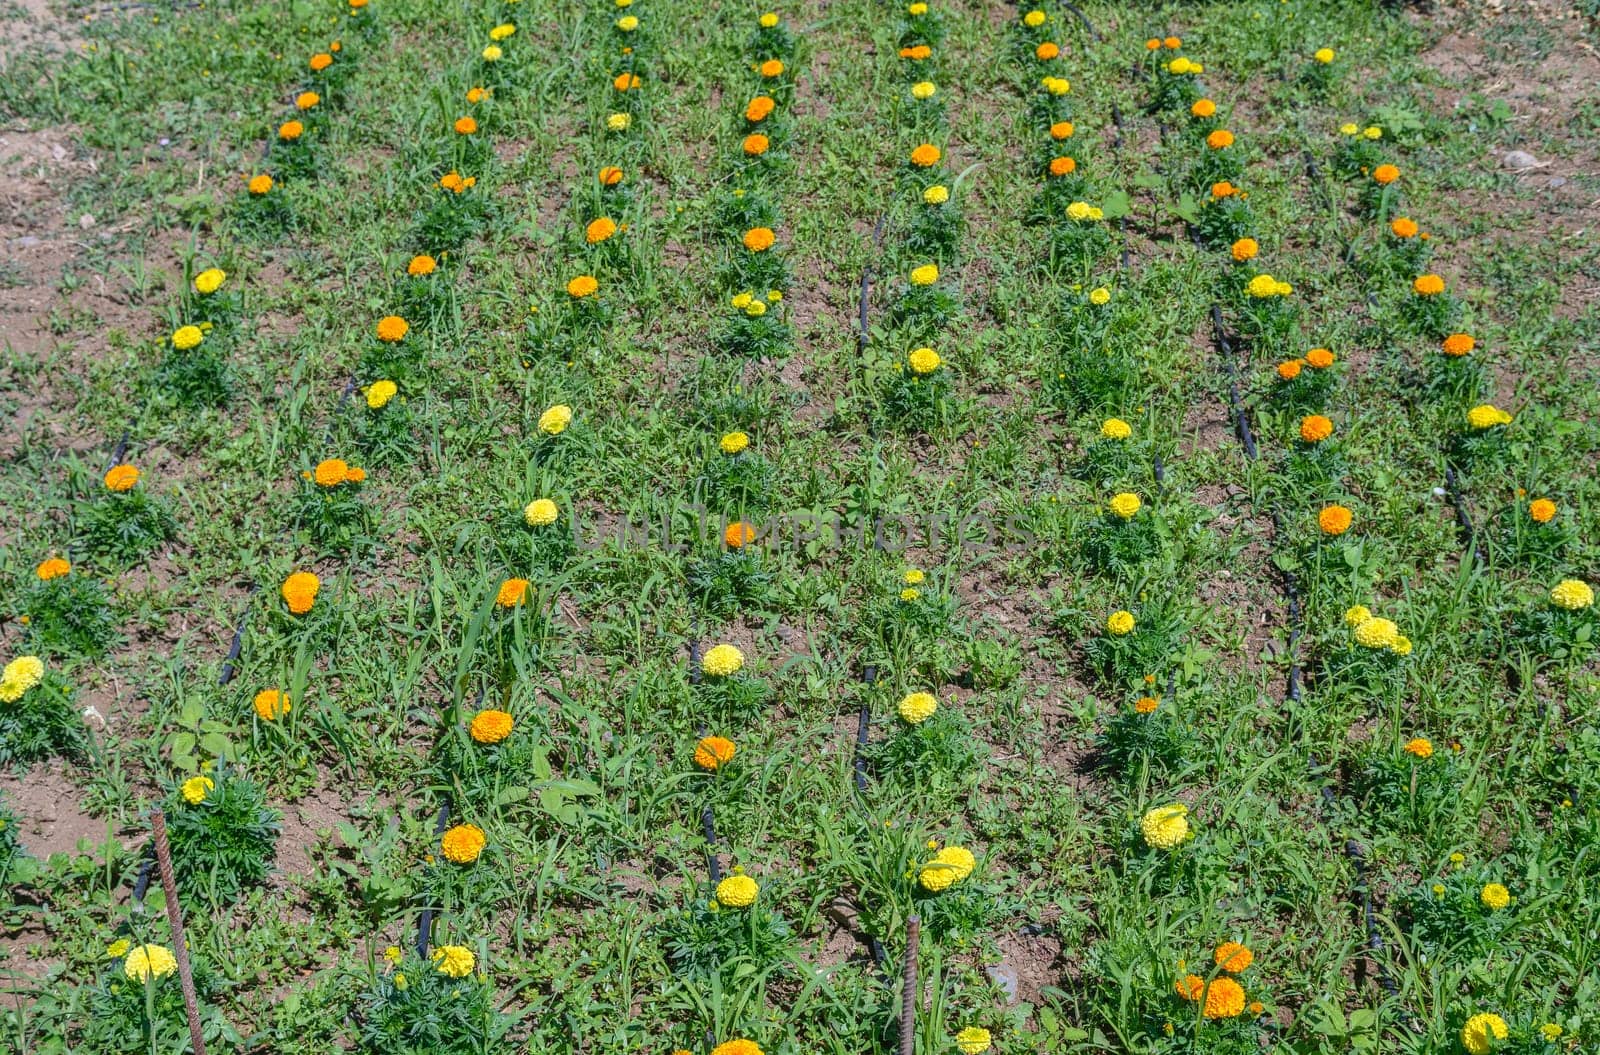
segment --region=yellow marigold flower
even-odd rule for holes
[[[290,612],[296,615],[302,615],[310,611],[320,588],[320,580],[314,573],[297,571],[288,576],[281,587],[281,594]]]
[[[407,275],[415,277],[431,275],[437,269],[437,262],[435,258],[426,254],[419,254],[410,259],[407,265]]]
[[[486,846],[486,835],[482,829],[472,824],[454,825],[444,832],[441,838],[441,852],[446,859],[456,864],[469,864],[476,861]]]
[[[216,786],[210,778],[203,776],[194,776],[184,781],[180,787],[180,793],[182,798],[191,805],[197,805],[203,802],[210,791]]]
[[[560,513],[555,502],[547,498],[540,498],[529,502],[523,509],[523,521],[529,527],[540,527],[549,525],[557,520]]]
[[[766,303],[758,299],[752,298],[745,306],[744,310],[746,314],[752,317],[759,317],[765,314],[767,309]]]
[[[375,332],[378,339],[386,343],[396,343],[404,339],[410,329],[409,324],[403,317],[391,315],[380,319],[376,325]]]
[[[920,596],[920,591],[912,587],[908,587],[900,591],[899,597],[902,602],[908,603],[916,601]]]
[[[714,771],[730,762],[735,756],[737,748],[732,741],[720,736],[706,736],[698,742],[694,755],[695,764],[706,771]]]
[[[292,708],[289,695],[276,689],[266,689],[255,695],[253,702],[254,713],[263,721],[275,721],[287,715]]]
[[[1079,201],[1073,201],[1065,210],[1067,216],[1076,221],[1080,221],[1087,220],[1091,213],[1091,208],[1087,202]]]
[[[910,281],[913,286],[930,286],[939,280],[939,270],[937,265],[933,263],[927,263],[914,268],[910,272]]]
[[[503,50],[497,45],[492,44],[485,47],[480,54],[483,60],[490,63],[497,62],[503,57]]]
[[[1333,433],[1334,428],[1331,420],[1324,416],[1315,414],[1303,417],[1300,422],[1299,431],[1300,438],[1306,443],[1313,444],[1321,442],[1329,438]]]
[[[1140,822],[1141,834],[1148,847],[1171,851],[1182,844],[1190,835],[1190,826],[1187,819],[1188,807],[1182,804],[1172,804],[1151,809],[1144,814]]]
[[[1093,305],[1102,306],[1108,303],[1112,296],[1111,291],[1106,287],[1097,287],[1090,291],[1088,298]]]
[[[921,569],[913,568],[908,568],[903,574],[902,581],[909,585],[920,585],[925,581],[926,577],[925,573]]]
[[[45,669],[42,660],[36,656],[28,655],[15,658],[6,665],[0,675],[0,702],[14,702],[43,679]]]
[[[992,1037],[990,1031],[986,1028],[974,1026],[969,1026],[962,1029],[956,1034],[955,1041],[958,1048],[964,1055],[980,1055],[989,1050],[992,1044]]]
[[[1491,1013],[1479,1013],[1470,1017],[1460,1031],[1460,1039],[1463,1046],[1471,1055],[1490,1055],[1500,1041],[1506,1040],[1508,1035],[1508,1026],[1501,1016]]]
[[[611,114],[607,117],[606,124],[609,131],[616,132],[622,132],[627,130],[631,125],[631,115],[621,112],[616,112]]]
[[[505,580],[501,583],[497,591],[495,604],[501,608],[511,608],[519,606],[526,601],[530,586],[529,580],[513,577]]]
[[[767,136],[759,133],[753,133],[744,137],[742,144],[742,150],[745,155],[752,156],[764,155],[769,149],[770,142]]]
[[[762,1049],[752,1041],[742,1038],[738,1038],[718,1045],[712,1049],[711,1055],[764,1055]],[[679,1055],[675,1051],[674,1055]],[[689,1055],[685,1051],[684,1055]]]
[[[772,28],[776,27],[779,21],[779,16],[774,12],[768,12],[761,15],[758,21],[761,28]]]
[[[188,350],[200,345],[204,339],[204,333],[198,325],[184,325],[174,332],[171,337],[171,342],[177,350]]]
[[[729,644],[719,644],[706,651],[701,660],[701,669],[705,674],[716,677],[727,677],[739,672],[744,664],[744,655],[736,646]]]
[[[1336,359],[1335,355],[1326,348],[1313,348],[1306,353],[1305,361],[1308,366],[1317,369],[1325,369],[1332,366]]]
[[[1247,293],[1252,297],[1262,299],[1279,295],[1280,283],[1271,274],[1264,273],[1254,276],[1246,286]]]
[[[573,420],[573,411],[568,405],[558,404],[552,406],[543,412],[538,421],[538,428],[541,433],[552,436],[559,435],[567,429]]]
[[[1484,430],[1494,427],[1507,424],[1512,420],[1512,415],[1489,404],[1481,404],[1470,409],[1466,414],[1467,425],[1476,430]]]
[[[1378,126],[1369,126],[1362,130],[1363,137],[1374,142],[1382,138],[1382,129]]]
[[[1025,25],[1031,28],[1038,28],[1044,24],[1047,16],[1043,10],[1034,9],[1026,13],[1023,17],[1023,21]]]
[[[1202,98],[1195,101],[1190,108],[1192,116],[1203,119],[1208,119],[1214,116],[1216,112],[1216,104],[1210,98]]]
[[[365,395],[366,403],[370,409],[382,409],[398,392],[397,386],[393,381],[384,379],[375,382],[367,388]]]
[[[1542,498],[1533,500],[1528,506],[1530,518],[1538,523],[1547,523],[1553,519],[1557,512],[1557,506],[1552,500]]]
[[[926,100],[932,98],[936,93],[937,89],[935,84],[930,81],[920,81],[913,84],[911,88],[912,97],[918,100]]]
[[[1403,751],[1419,759],[1427,760],[1434,754],[1434,746],[1429,738],[1417,737],[1406,742],[1403,746]]]
[[[910,155],[910,162],[914,167],[925,168],[930,167],[938,163],[942,155],[938,146],[928,143],[923,143],[914,148]]]
[[[295,99],[295,105],[297,109],[303,112],[312,109],[321,103],[321,98],[319,94],[313,91],[305,91],[298,94]]]
[[[1360,130],[1359,126],[1353,123],[1347,122],[1340,125],[1339,130],[1342,135],[1351,136],[1359,135]]]
[[[123,966],[124,975],[129,979],[141,984],[152,978],[159,979],[171,974],[177,970],[177,962],[172,952],[164,946],[153,944],[144,944],[128,950]]]
[[[759,886],[755,880],[743,874],[735,874],[725,878],[718,883],[715,889],[715,897],[718,904],[724,907],[742,909],[750,907],[755,901],[759,892]]]
[[[1055,141],[1063,141],[1072,137],[1075,133],[1075,125],[1069,121],[1060,121],[1051,125],[1049,131],[1050,137]]]
[[[1124,420],[1117,418],[1108,418],[1100,425],[1100,434],[1103,438],[1111,440],[1125,440],[1131,437],[1132,433],[1131,426]]]
[[[223,284],[226,278],[226,272],[219,268],[210,268],[202,271],[196,275],[193,281],[193,287],[198,294],[205,295],[214,294]]]
[[[619,31],[626,33],[631,33],[637,30],[640,24],[640,21],[637,16],[627,15],[616,20],[614,24]]]
[[[1347,609],[1343,617],[1346,624],[1351,629],[1372,618],[1372,614],[1366,606],[1356,605]]]
[[[586,226],[585,233],[586,242],[591,245],[602,243],[615,235],[618,230],[617,224],[609,217],[602,216],[592,221]]]
[[[1041,84],[1047,93],[1056,96],[1062,96],[1069,93],[1071,89],[1070,82],[1065,78],[1049,76],[1042,79]]]
[[[748,230],[744,233],[742,240],[744,247],[751,252],[762,252],[771,248],[775,243],[775,233],[768,227],[756,227]]]
[[[1335,53],[1333,49],[1324,47],[1316,50],[1313,55],[1316,62],[1326,65],[1332,63],[1335,57]]]
[[[1126,610],[1119,610],[1114,612],[1108,617],[1106,626],[1109,633],[1115,636],[1124,636],[1132,631],[1137,623],[1134,616]]]
[[[1373,179],[1380,185],[1386,186],[1395,182],[1401,176],[1398,168],[1391,164],[1384,164],[1376,167],[1373,172]]]
[[[1246,946],[1238,942],[1229,941],[1221,944],[1214,950],[1214,962],[1225,971],[1235,974],[1241,973],[1253,963],[1253,952]]]
[[[469,723],[469,734],[474,741],[481,744],[496,744],[507,738],[513,729],[514,721],[512,715],[502,710],[490,708],[478,711]]]
[[[1353,632],[1354,640],[1364,647],[1374,649],[1389,649],[1398,637],[1398,628],[1394,622],[1385,618],[1373,617],[1362,622],[1355,627]]]
[[[941,184],[936,184],[924,189],[922,196],[923,203],[930,205],[937,205],[945,203],[949,197],[949,191],[947,187]]]
[[[1259,246],[1255,239],[1247,237],[1243,237],[1232,243],[1230,250],[1232,258],[1237,262],[1244,262],[1256,257],[1259,252]]]
[[[897,709],[899,716],[909,724],[916,725],[933,716],[938,706],[937,700],[932,694],[925,692],[914,692],[904,697],[900,702]]]
[[[131,947],[131,942],[125,938],[120,938],[109,944],[106,949],[106,958],[115,959],[123,957],[128,952]]]
[[[1551,603],[1561,609],[1573,611],[1589,608],[1594,604],[1594,591],[1586,582],[1574,579],[1565,579],[1558,583],[1551,591],[1549,595]]]
[[[1353,515],[1351,510],[1339,504],[1332,504],[1323,508],[1318,515],[1318,522],[1320,530],[1325,534],[1331,536],[1338,536],[1344,534],[1351,526]]]
[[[1129,520],[1138,512],[1142,505],[1141,501],[1137,495],[1130,492],[1121,492],[1112,497],[1109,503],[1109,507],[1112,513],[1123,520]]]
[[[1480,900],[1483,905],[1493,911],[1504,910],[1511,902],[1511,896],[1509,891],[1504,885],[1497,883],[1488,883],[1483,886],[1480,893]]]
[[[435,948],[432,954],[432,959],[438,972],[452,978],[461,979],[472,973],[476,963],[474,953],[466,947],[457,945],[442,945]]]
[[[1420,296],[1436,296],[1444,292],[1445,286],[1444,280],[1438,275],[1430,273],[1416,278],[1413,283],[1414,292]]]
[[[908,362],[913,372],[921,377],[931,373],[940,367],[942,360],[938,353],[928,347],[919,347],[911,352],[908,357]]]
[[[71,570],[71,564],[67,560],[57,557],[52,557],[38,564],[35,569],[36,577],[41,581],[49,581],[69,574]]]
[[[1390,650],[1397,655],[1403,657],[1410,655],[1413,649],[1412,642],[1406,637],[1398,634],[1390,646]]]
[[[748,448],[750,441],[748,434],[742,431],[734,431],[723,435],[719,441],[719,449],[726,455],[736,455]]]
[[[1542,1037],[1549,1043],[1553,1043],[1561,1037],[1564,1032],[1563,1027],[1558,1024],[1552,1023],[1547,1023],[1539,1027],[1539,1031]]]

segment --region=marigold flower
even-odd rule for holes
[[[1276,279],[1270,274],[1264,273],[1254,276],[1246,286],[1247,293],[1253,298],[1262,299],[1277,296],[1285,296],[1292,292],[1292,287]]]
[[[1208,1019],[1220,1019],[1236,1017],[1245,1010],[1245,997],[1242,987],[1231,978],[1224,976],[1213,979],[1208,986],[1204,980],[1195,975],[1189,975],[1177,984],[1178,994],[1195,1003],[1204,998],[1203,1014]]]
[[[304,132],[304,124],[298,120],[290,120],[280,125],[277,132],[278,139],[289,142],[299,139]]]
[[[628,15],[616,20],[614,24],[619,31],[626,33],[631,33],[637,30],[640,24],[640,21],[637,16]]]
[[[468,727],[469,734],[474,741],[481,744],[496,744],[506,739],[511,733],[514,724],[513,715],[503,710],[490,708],[478,711],[471,720]]]
[[[306,91],[298,94],[295,99],[295,107],[302,112],[312,109],[321,103],[321,98],[318,93],[311,91]]]
[[[318,72],[325,70],[332,65],[333,61],[332,55],[327,53],[317,53],[312,56],[309,61],[309,66],[311,70]]]
[[[897,706],[897,714],[910,725],[917,725],[931,717],[936,712],[938,705],[937,700],[930,692],[914,692],[904,697]]]
[[[432,958],[438,972],[452,978],[461,979],[472,973],[476,963],[474,954],[469,948],[457,945],[442,945],[435,948],[432,954]]]
[[[314,482],[321,487],[333,487],[345,482],[349,467],[343,460],[335,458],[329,458],[318,463],[314,470],[313,475]]]
[[[962,1029],[956,1034],[955,1041],[958,1048],[964,1055],[980,1055],[989,1050],[992,1044],[992,1037],[990,1031],[986,1028],[974,1026],[969,1026]]]
[[[639,75],[625,72],[616,76],[613,81],[614,88],[620,92],[624,92],[637,89],[641,83]]]
[[[461,135],[468,135],[475,134],[478,130],[478,125],[475,119],[470,116],[464,116],[457,118],[453,125],[454,131]]]
[[[937,91],[936,85],[930,81],[920,81],[913,84],[910,90],[913,97],[915,99],[924,101],[933,97]]]
[[[745,112],[746,121],[757,123],[771,115],[775,108],[775,101],[770,96],[762,95],[751,100],[747,105]]]
[[[1141,834],[1148,847],[1164,850],[1172,850],[1182,844],[1190,835],[1190,826],[1187,819],[1188,807],[1180,803],[1153,808],[1145,813],[1140,822]]]
[[[111,492],[120,493],[129,491],[138,483],[140,476],[140,469],[130,464],[123,463],[113,467],[104,474],[103,483],[106,489]]]
[[[36,566],[35,571],[36,577],[41,581],[48,581],[69,574],[71,570],[71,564],[66,560],[58,557],[54,557],[45,560]]]
[[[44,664],[39,657],[31,655],[18,656],[6,665],[0,675],[0,702],[14,702],[19,699],[29,690],[41,682],[45,672]]]
[[[1557,512],[1556,504],[1552,500],[1540,498],[1532,501],[1528,508],[1531,519],[1538,523],[1547,523],[1554,518]]]
[[[1174,36],[1168,36],[1163,39],[1162,43],[1165,48],[1169,50],[1178,50],[1182,45],[1181,38]]]
[[[490,89],[480,86],[474,86],[467,91],[466,95],[466,99],[470,105],[477,105],[490,98],[492,93]]]
[[[714,771],[727,764],[734,758],[737,748],[731,740],[718,736],[707,736],[699,741],[694,754],[694,763],[706,771]]]
[[[1500,1041],[1506,1040],[1508,1036],[1508,1026],[1501,1016],[1491,1013],[1479,1013],[1470,1017],[1460,1031],[1460,1039],[1463,1046],[1471,1055],[1490,1055]]]
[[[209,268],[198,273],[193,280],[193,287],[197,293],[208,296],[215,293],[223,284],[226,278],[226,272],[219,268]]]
[[[1468,354],[1475,348],[1475,339],[1470,335],[1463,333],[1455,333],[1446,337],[1441,345],[1442,352],[1449,356],[1458,358]]]
[[[1424,760],[1431,758],[1434,752],[1434,746],[1430,739],[1420,737],[1416,737],[1407,741],[1403,746],[1403,751],[1408,754],[1419,759]]]
[[[1503,885],[1498,883],[1488,883],[1483,886],[1480,892],[1480,902],[1492,911],[1502,910],[1509,906],[1511,899],[1510,891]]]
[[[1356,605],[1347,609],[1343,616],[1345,624],[1351,629],[1373,617],[1370,611],[1365,605]]]
[[[1055,77],[1044,77],[1040,83],[1049,95],[1062,96],[1069,93],[1071,89],[1070,82],[1065,78]]]
[[[1329,438],[1334,430],[1333,423],[1326,416],[1313,414],[1303,417],[1300,422],[1299,431],[1300,438],[1309,445],[1321,442]]]
[[[273,189],[274,183],[271,177],[265,174],[260,174],[249,178],[247,188],[250,194],[257,196],[264,196]]]
[[[1142,505],[1140,498],[1136,494],[1129,492],[1122,492],[1115,495],[1109,502],[1109,507],[1112,513],[1123,520],[1129,520],[1138,512]]]
[[[1390,224],[1391,232],[1397,237],[1405,239],[1415,237],[1419,232],[1419,228],[1416,222],[1407,217],[1396,217]]]
[[[171,343],[178,350],[190,350],[200,345],[204,339],[204,331],[198,326],[190,324],[181,327],[172,334]]]
[[[1399,636],[1396,624],[1387,618],[1374,617],[1361,622],[1354,628],[1353,635],[1355,641],[1364,647],[1372,649],[1389,649]]]
[[[530,587],[529,581],[525,579],[512,577],[505,580],[501,583],[497,591],[495,604],[501,608],[511,608],[519,606],[525,603]]]
[[[711,1055],[764,1055],[762,1049],[752,1041],[742,1038],[738,1038],[718,1045],[712,1049]]]
[[[1044,11],[1035,9],[1026,13],[1023,17],[1023,23],[1030,28],[1037,28],[1041,26],[1045,23],[1047,17]]]
[[[742,144],[742,152],[748,156],[762,156],[769,150],[770,142],[767,136],[759,133],[753,133],[744,137]]]
[[[775,233],[768,227],[756,227],[748,230],[744,233],[742,241],[745,248],[752,252],[763,252],[771,248],[775,243]]]
[[[900,57],[916,61],[922,61],[931,57],[932,51],[930,46],[922,44],[902,48],[899,53]]]
[[[1111,291],[1105,287],[1097,287],[1089,292],[1088,298],[1091,303],[1097,306],[1102,306],[1110,302],[1111,296]]]
[[[631,125],[631,115],[623,112],[614,112],[607,117],[606,124],[609,131],[619,133],[627,130]]]
[[[435,258],[426,254],[421,254],[413,257],[408,263],[406,270],[408,275],[415,277],[427,276],[433,273],[437,267],[437,262]]]
[[[180,795],[189,805],[198,805],[204,801],[207,795],[215,786],[214,782],[208,777],[197,775],[184,781],[180,787]]]
[[[930,286],[939,280],[939,270],[937,264],[930,263],[917,266],[911,270],[909,278],[912,286]]]
[[[1335,57],[1335,53],[1333,49],[1324,47],[1316,50],[1313,55],[1314,60],[1320,64],[1329,64],[1333,62]]]
[[[566,290],[569,296],[575,300],[580,300],[596,294],[598,290],[598,282],[592,275],[578,275],[567,283]]]
[[[486,845],[486,835],[482,829],[472,824],[459,824],[451,827],[442,834],[441,841],[441,852],[446,859],[456,864],[469,864],[476,861]]]
[[[1386,186],[1398,180],[1400,173],[1399,169],[1391,164],[1384,164],[1376,167],[1373,172],[1373,179],[1380,185]]]
[[[1100,434],[1103,438],[1110,440],[1125,440],[1131,437],[1132,433],[1131,426],[1125,421],[1119,418],[1108,418],[1101,423]]]
[[[1049,134],[1053,141],[1063,141],[1072,137],[1075,133],[1075,125],[1069,121],[1061,121],[1050,125]]]
[[[1574,579],[1565,579],[1552,588],[1549,596],[1552,604],[1561,609],[1573,611],[1589,608],[1594,604],[1594,591],[1586,582]]]
[[[559,435],[569,427],[574,417],[572,409],[564,404],[557,404],[550,407],[543,412],[538,420],[537,427],[541,433],[552,436]]]
[[[504,53],[502,48],[494,44],[490,44],[483,49],[480,54],[484,61],[492,63],[500,61],[503,57]]]
[[[1228,181],[1220,181],[1212,184],[1210,191],[1211,196],[1214,200],[1234,196],[1240,193],[1237,187]]]
[[[586,227],[585,232],[586,242],[591,245],[602,243],[615,235],[618,229],[617,225],[611,218],[603,216],[591,221]]]
[[[1050,61],[1060,56],[1060,47],[1053,42],[1046,41],[1038,45],[1035,50],[1036,58],[1041,61]]]
[[[291,700],[287,693],[274,689],[266,689],[256,694],[253,701],[253,710],[262,721],[275,721],[287,715],[292,708]]]
[[[720,880],[715,889],[715,899],[720,906],[739,909],[749,908],[755,901],[759,892],[759,886],[753,878],[742,874],[735,874]]]
[[[784,71],[785,67],[782,61],[774,58],[763,61],[758,67],[758,71],[761,77],[769,79],[779,77]]]
[[[547,498],[540,498],[528,502],[523,510],[523,521],[530,528],[542,527],[552,523],[559,517],[559,511],[555,502]]]
[[[949,189],[941,184],[936,184],[924,189],[922,196],[923,203],[930,205],[937,205],[945,203],[949,197]]]
[[[302,615],[310,611],[320,589],[320,580],[314,573],[298,571],[289,575],[281,586],[281,594],[290,612],[296,615]]]
[[[718,644],[710,649],[701,658],[701,668],[703,673],[715,677],[728,677],[740,671],[744,664],[744,655],[736,646],[729,644]]]
[[[1137,623],[1134,616],[1126,610],[1119,610],[1110,614],[1107,620],[1107,629],[1113,636],[1124,636],[1132,631]]]
[[[754,541],[758,535],[754,526],[744,521],[734,521],[725,528],[723,535],[723,539],[726,546],[732,549],[740,549]]]
[[[1212,149],[1224,149],[1230,147],[1234,144],[1234,136],[1230,131],[1223,129],[1216,129],[1209,133],[1206,139],[1207,146]]]
[[[1412,285],[1415,293],[1420,296],[1435,296],[1444,292],[1445,286],[1444,280],[1438,275],[1430,273],[1418,277],[1414,280]]]
[[[1303,361],[1297,359],[1283,362],[1276,367],[1276,373],[1279,378],[1286,381],[1294,380],[1302,373]]]
[[[941,150],[935,145],[928,143],[923,143],[914,148],[910,155],[910,163],[914,166],[921,168],[930,167],[938,163],[942,156]]]
[[[777,26],[779,21],[779,16],[774,12],[768,12],[762,14],[758,20],[758,24],[763,28],[773,28]],[[911,14],[917,14],[914,10]],[[918,6],[913,3],[912,7]]]
[[[719,449],[726,455],[736,455],[748,448],[750,441],[748,434],[742,431],[734,431],[723,435],[719,440]]]
[[[1466,419],[1469,426],[1476,430],[1484,430],[1509,423],[1513,420],[1512,415],[1490,404],[1483,404],[1472,407],[1467,413]]]
[[[1332,504],[1323,508],[1318,515],[1318,521],[1319,527],[1324,534],[1331,536],[1338,536],[1343,534],[1350,528],[1353,517],[1351,509],[1338,504]]]
[[[1069,156],[1062,155],[1052,158],[1047,169],[1051,177],[1060,177],[1072,174],[1077,166],[1075,159]]]
[[[1232,258],[1237,262],[1244,262],[1256,257],[1259,252],[1259,246],[1255,238],[1243,237],[1232,243],[1230,250]]]
[[[624,178],[623,170],[619,167],[613,166],[605,166],[598,170],[597,177],[600,184],[605,187],[614,187],[620,184]]]
[[[151,978],[160,979],[176,971],[177,963],[173,953],[165,947],[157,944],[143,944],[128,951],[123,966],[124,975],[130,980],[142,984]]]
[[[1218,945],[1214,951],[1214,962],[1224,970],[1233,974],[1240,974],[1253,963],[1253,952],[1246,946],[1238,942],[1229,941]]]
[[[1208,119],[1214,116],[1216,112],[1216,104],[1210,98],[1202,98],[1197,100],[1191,105],[1190,110],[1192,116],[1203,119]]]
[[[1325,348],[1313,348],[1307,352],[1304,358],[1307,365],[1316,369],[1326,369],[1334,364],[1336,357],[1332,352]]]
[[[383,379],[375,382],[366,389],[365,396],[367,406],[372,409],[382,409],[399,391],[394,381]]]
[[[1159,708],[1159,699],[1151,696],[1144,696],[1137,699],[1134,704],[1134,712],[1141,715],[1148,715],[1153,713]]]
[[[396,343],[404,339],[409,330],[409,323],[402,317],[395,315],[390,315],[380,319],[376,325],[375,332],[378,339],[387,343]]]
[[[911,352],[908,357],[908,361],[913,373],[919,376],[924,376],[931,373],[940,367],[942,360],[936,351],[928,347],[919,347]]]

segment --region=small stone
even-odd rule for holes
[[[1531,169],[1546,167],[1549,162],[1542,162],[1526,151],[1512,150],[1502,156],[1502,162],[1503,166],[1514,171],[1523,171]]]
[[[1569,182],[1567,178],[1557,176],[1550,179],[1548,186],[1552,189],[1563,187]]]
[[[992,981],[1005,992],[1008,1002],[1015,1002],[1018,997],[1018,977],[1015,969],[1003,960],[1001,963],[990,967],[987,972]]]
[[[16,239],[13,244],[17,248],[30,248],[41,244],[42,239],[36,236],[28,235]]]
[[[93,227],[96,222],[95,218],[90,214],[87,213],[80,215],[78,222],[80,228],[87,230]]]

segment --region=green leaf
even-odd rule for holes
[[[1131,208],[1129,196],[1121,190],[1116,190],[1108,193],[1105,197],[1101,207],[1105,218],[1109,220],[1129,215]]]

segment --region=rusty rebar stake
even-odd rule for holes
[[[912,915],[907,919],[906,942],[899,1045],[900,1055],[915,1055],[915,1020],[918,991],[918,956],[920,933],[920,916]]]
[[[197,996],[190,964],[172,864],[164,812],[157,807],[152,814],[153,835],[162,885],[165,896],[165,906],[193,1048],[194,1055],[206,1055]]]

